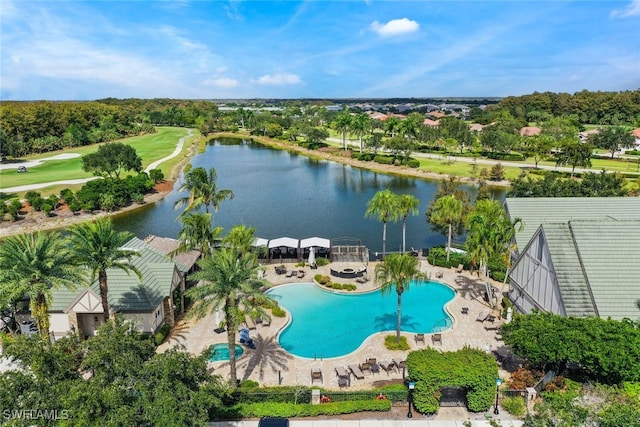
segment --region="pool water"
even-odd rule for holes
[[[229,360],[229,355],[228,344],[224,343],[219,344],[215,344],[211,346],[213,351],[211,356],[209,360],[212,362],[217,361],[224,361]],[[235,347],[235,352],[236,358],[240,357],[243,353],[243,348],[237,344]]]
[[[270,290],[267,294],[291,313],[292,321],[279,336],[280,345],[289,352],[297,356],[311,358],[337,357],[353,352],[371,335],[379,332],[396,330],[397,316],[397,294],[395,290],[383,296],[380,290],[364,294],[340,294],[322,290],[310,282],[291,285],[279,286]],[[451,288],[438,282],[416,281],[402,295],[402,312],[401,331],[415,333],[428,333],[439,332],[451,327],[452,319],[444,309],[445,304],[453,299],[455,291]]]

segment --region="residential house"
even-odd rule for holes
[[[520,129],[520,135],[523,136],[533,136],[540,135],[542,130],[542,129],[538,127],[528,126]]]
[[[136,328],[139,332],[152,334],[165,324],[174,325],[176,315],[175,311],[176,301],[181,299],[185,290],[185,274],[187,266],[178,263],[151,245],[138,238],[134,237],[123,246],[140,254],[131,258],[131,262],[141,273],[141,279],[133,272],[128,273],[118,269],[108,269],[108,296],[109,304],[115,312],[134,322]],[[104,314],[100,296],[99,285],[97,279],[88,286],[81,286],[74,290],[64,288],[52,290],[52,302],[49,309],[50,317],[50,330],[55,339],[65,336],[69,331],[77,331],[81,337],[93,336],[104,321]]]
[[[619,320],[625,318],[640,319],[640,309],[637,304],[640,299],[640,198],[508,198],[505,203],[510,218],[521,218],[525,229],[516,233],[515,243],[517,247],[512,256],[512,264],[508,276],[510,283],[509,298],[520,312],[545,311],[567,316],[597,316]]]

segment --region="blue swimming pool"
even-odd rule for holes
[[[209,360],[212,362],[219,361],[224,361],[229,360],[229,353],[228,344],[224,343],[219,344],[215,344],[211,346],[213,351],[211,356]],[[236,358],[240,357],[243,353],[243,348],[237,344],[235,347],[235,352]]]
[[[280,345],[289,352],[297,356],[313,358],[342,356],[356,350],[366,338],[375,333],[385,331],[395,331],[397,316],[397,295],[395,291],[382,297],[380,290],[371,293],[350,295],[335,293],[323,290],[311,283],[303,283],[276,287],[269,291],[269,295],[291,313],[292,321],[279,336]],[[420,281],[411,285],[409,290],[402,293],[402,331],[416,333],[429,333],[441,331],[451,327],[452,319],[444,309],[445,304],[453,299],[455,292],[452,288],[437,282]]]

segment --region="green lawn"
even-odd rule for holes
[[[49,160],[40,165],[29,168],[27,173],[17,173],[15,168],[0,171],[0,186],[4,188],[32,184],[90,177],[92,175],[83,171],[81,157],[71,159],[61,160]],[[153,162],[169,155],[174,151],[177,143],[180,138],[187,135],[186,128],[158,127],[156,133],[129,138],[119,141],[134,147],[142,160],[143,168]],[[65,153],[76,153],[82,155],[95,152],[99,145],[88,146],[57,151],[27,157],[21,160],[27,161],[46,158]],[[172,166],[184,157],[180,155],[170,161],[159,165],[166,175]],[[185,151],[190,141],[186,140]],[[196,131],[193,138],[197,137]]]

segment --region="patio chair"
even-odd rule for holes
[[[371,373],[372,375],[371,365],[367,362],[365,362],[360,365],[360,368],[363,373],[368,371],[370,375]]]
[[[306,274],[304,270],[299,270],[297,274],[297,278],[304,278],[305,274]]]
[[[414,339],[417,345],[420,341],[421,343],[426,345],[425,340],[425,338],[424,333],[419,333],[421,334],[416,334],[414,335]]]
[[[348,387],[350,384],[350,374],[346,371],[344,367],[340,366],[335,368],[336,373],[339,387],[341,388],[344,387]]]
[[[396,367],[394,362],[380,361],[379,364],[380,368],[384,370],[387,374],[388,375],[391,370],[396,370]]]
[[[245,322],[248,329],[253,330],[251,329],[256,329],[256,325],[254,321],[250,316],[246,316],[245,318]]]
[[[436,333],[438,334],[433,334],[431,338],[433,343],[433,344],[440,343],[438,344],[442,345],[442,337],[440,333]]]
[[[484,322],[487,318],[489,315],[489,311],[485,309],[480,313],[476,319],[476,321]]]
[[[469,312],[469,308],[467,307],[462,307],[461,309],[461,313],[465,315],[467,315]]]
[[[455,273],[462,273],[463,269],[464,271],[464,266],[463,264],[459,264],[455,271],[457,272]]]
[[[312,368],[311,371],[311,380],[312,384],[317,380],[319,380],[322,384],[323,382],[323,377],[321,369],[317,368]]]
[[[398,371],[406,369],[406,360],[395,361],[395,359],[392,359],[392,363],[396,366],[396,368]]]
[[[371,370],[372,374],[378,374],[380,371],[380,367],[378,363],[376,358],[369,358],[367,362],[368,363],[370,367],[370,372]]]
[[[360,380],[364,379],[364,374],[360,366],[358,365],[348,365],[349,369],[356,379]]]

